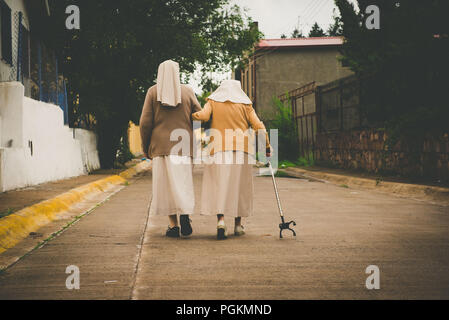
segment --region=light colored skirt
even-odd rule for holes
[[[155,157],[152,161],[152,199],[150,209],[150,214],[156,215],[193,214],[194,210],[194,193],[192,171],[192,161],[190,157],[174,155]]]
[[[253,207],[253,187],[252,164],[249,163],[249,155],[243,152],[225,151],[227,152],[219,152],[214,155],[214,163],[206,164],[204,169],[202,191],[201,214],[210,215],[222,214],[226,216],[237,217],[247,217],[252,215]],[[244,159],[243,164],[236,164],[236,158]],[[226,161],[220,162],[216,160],[232,159],[232,162]]]

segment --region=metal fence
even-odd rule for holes
[[[9,61],[9,77],[0,79],[0,81],[19,81],[25,86],[25,95],[36,100],[56,104],[63,110],[64,118],[64,123],[68,125],[68,109],[66,83],[64,76],[58,70],[58,61],[54,51],[48,48],[41,39],[35,37],[32,31],[29,31],[29,23],[25,22],[22,12],[17,11],[11,13],[12,19],[11,38],[9,39],[11,43],[11,61]]]
[[[292,116],[296,126],[300,151],[301,156],[309,158],[312,154],[314,150],[316,141],[317,121],[317,116],[315,98],[315,93],[316,87],[315,82],[311,82],[311,83],[291,91],[278,97],[284,103],[290,100],[292,111]]]
[[[319,132],[325,132],[346,131],[354,129],[359,129],[367,126],[367,123],[361,112],[360,95],[360,80],[355,76],[350,76],[316,87],[316,107],[318,114],[318,128]]]
[[[292,109],[292,116],[297,129],[299,147],[301,156],[308,158],[315,156],[316,148],[316,137],[318,133],[345,131],[356,129],[360,129],[369,127],[365,117],[361,111],[360,94],[361,80],[355,76],[349,76],[326,84],[318,86],[313,82],[282,95],[278,98],[285,103],[290,100],[290,105]]]

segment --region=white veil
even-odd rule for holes
[[[209,99],[220,102],[230,101],[234,103],[251,104],[253,103],[241,88],[240,82],[236,80],[224,80],[221,84],[208,98]]]
[[[157,79],[157,101],[161,102],[162,105],[175,106],[181,103],[181,88],[179,70],[179,64],[171,60],[166,60],[159,65]]]

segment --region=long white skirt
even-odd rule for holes
[[[249,163],[249,155],[243,152],[226,151],[216,153],[213,157],[214,163],[206,164],[204,169],[202,191],[201,214],[210,215],[222,214],[226,216],[237,217],[247,217],[253,214],[253,185],[252,164]],[[236,161],[239,157],[245,161],[240,164],[236,164]],[[228,161],[218,161],[225,159],[232,159],[231,165]]]
[[[194,214],[194,193],[192,171],[192,161],[190,157],[174,155],[165,156],[155,157],[152,162],[152,187],[153,191],[150,209],[150,214],[157,215]]]

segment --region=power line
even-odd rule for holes
[[[275,34],[279,34],[281,31],[285,31],[286,27],[290,27],[292,24],[292,20],[290,20],[280,28],[277,29]],[[310,0],[310,1],[306,6],[305,11],[307,11],[317,2],[314,0]],[[299,17],[295,17],[295,22],[296,20]],[[284,34],[285,34],[285,32],[281,32]]]
[[[317,4],[310,12],[303,17],[305,22],[309,23],[313,23],[315,21],[312,21],[315,17],[320,11],[323,6],[329,1],[327,0],[322,0],[315,3],[317,3]]]
[[[316,1],[313,1],[313,5],[312,5],[302,13],[302,17],[305,17],[309,15],[309,14],[321,3],[319,2],[324,0],[320,0]]]
[[[317,6],[313,12],[314,13],[310,13],[305,20],[307,21],[309,25],[313,25],[311,24],[317,21],[314,21],[314,20],[316,16],[325,6],[328,2],[330,0],[324,0]]]

